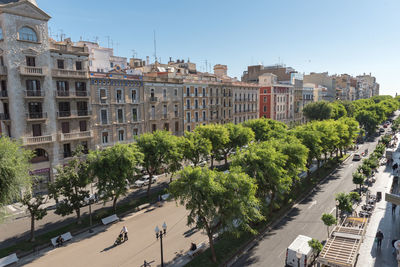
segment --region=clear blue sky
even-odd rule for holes
[[[271,65],[280,62],[306,73],[311,72],[347,73],[354,75],[371,72],[381,85],[381,94],[393,94],[400,91],[399,79],[400,49],[400,20],[398,15],[400,11],[400,0],[276,0],[272,1],[205,0],[200,1],[182,0],[154,0],[150,1],[126,0],[107,1],[103,0],[37,0],[39,7],[52,16],[49,25],[53,34],[60,34],[61,30],[75,41],[82,39],[93,41],[97,37],[101,45],[107,46],[107,35],[113,40],[114,47],[121,56],[131,57],[133,48],[140,58],[153,57],[153,30],[156,30],[157,46],[157,54],[163,63],[167,62],[169,57],[187,59],[197,63],[198,70],[205,71],[205,60],[212,64],[228,64],[228,74],[239,78],[248,65],[257,64]]]

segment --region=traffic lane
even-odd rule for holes
[[[142,265],[144,260],[148,262],[153,262],[154,266],[160,265],[160,240],[156,239],[154,228],[158,225],[159,228],[165,221],[167,225],[167,234],[163,237],[164,251],[164,262],[171,261],[176,255],[185,253],[189,248],[191,242],[199,243],[205,240],[206,236],[200,231],[196,231],[191,235],[191,227],[186,226],[188,211],[182,206],[177,206],[175,202],[166,202],[163,207],[148,211],[137,215],[124,218],[123,221],[112,225],[101,230],[96,234],[82,240],[78,240],[60,248],[50,250],[44,255],[40,257],[33,256],[23,260],[22,264],[26,264],[26,266],[102,266],[138,266]],[[129,234],[129,240],[121,245],[114,247],[113,244],[124,224],[128,228]]]
[[[295,238],[300,234],[323,240],[327,238],[327,230],[320,218],[323,213],[330,213],[335,214],[334,195],[339,192],[348,192],[355,188],[352,182],[352,179],[348,179],[357,168],[361,162],[353,162],[350,160],[341,165],[333,175],[316,187],[311,195],[298,204],[294,206],[290,213],[286,216],[268,232],[264,234],[259,242],[245,255],[236,262],[233,266],[247,266],[251,265],[258,266],[283,266],[286,255],[286,249]],[[365,144],[364,148],[371,145]]]
[[[13,219],[5,220],[0,226],[0,249],[13,245],[22,240],[28,239],[30,234],[30,224],[31,222],[30,217],[25,216],[17,219]],[[39,235],[58,228],[68,224],[76,222],[76,214],[74,213],[63,217],[56,214],[54,209],[49,209],[47,215],[41,220],[35,222],[35,234]],[[147,194],[147,187],[142,187],[142,188],[131,190],[126,197],[122,198],[118,201],[118,204],[134,199],[142,197]],[[156,183],[152,185],[152,193],[166,186],[166,184],[169,180],[169,176],[166,176],[159,179]],[[105,207],[112,208],[112,201],[107,201],[104,205],[101,201],[92,205],[92,212]],[[81,207],[81,215],[86,217],[89,213],[89,206]]]

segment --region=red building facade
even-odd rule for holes
[[[260,118],[263,117],[283,122],[287,122],[293,118],[293,87],[288,85],[278,84],[280,85],[265,86],[260,88],[259,114]]]

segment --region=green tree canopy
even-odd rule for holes
[[[211,142],[207,139],[202,137],[199,133],[195,132],[185,132],[184,136],[181,140],[180,145],[183,154],[183,158],[193,163],[194,166],[197,166],[201,161],[206,160],[209,156],[211,152]]]
[[[337,120],[340,118],[348,116],[347,115],[347,111],[345,107],[341,102],[337,101],[334,102],[330,104],[332,105],[330,105],[332,109],[331,118]]]
[[[313,252],[313,253],[315,257],[319,255],[319,254],[322,250],[323,249],[323,245],[316,239],[312,238],[312,240],[308,241],[309,246],[312,248]]]
[[[330,214],[326,213],[324,213],[321,218],[321,219],[323,222],[326,227],[327,225],[328,239],[329,237],[329,227],[337,223],[337,222],[334,216]]]
[[[353,183],[357,185],[359,185],[360,189],[362,188],[360,187],[364,184],[365,178],[365,177],[362,173],[358,172],[354,172],[356,173],[353,173]]]
[[[113,200],[113,209],[116,210],[116,204],[119,197],[126,194],[128,190],[129,183],[134,181],[136,176],[134,174],[139,172],[138,167],[143,160],[143,155],[139,150],[135,144],[126,145],[118,144],[114,146],[103,150],[91,152],[89,155],[90,169],[94,176],[98,178],[97,186],[99,195],[100,195],[104,201],[110,198]]]
[[[225,145],[224,154],[225,164],[227,164],[228,156],[228,155],[232,152],[237,148],[241,148],[246,145],[250,143],[254,138],[254,133],[250,128],[242,126],[243,125],[239,124],[236,125],[232,123],[229,123],[224,125],[228,131],[229,135],[229,142]]]
[[[341,192],[343,193],[340,193],[336,194],[336,198],[335,198],[339,203],[338,207],[340,211],[343,211],[351,213],[353,211],[352,204],[350,197],[348,194]]]
[[[263,219],[259,210],[259,202],[255,195],[257,188],[250,177],[243,173],[238,172],[234,170],[227,174],[215,171],[205,168],[195,168],[187,167],[179,173],[180,179],[173,181],[170,185],[169,190],[179,203],[185,206],[189,212],[187,225],[195,225],[199,229],[204,230],[209,238],[210,247],[212,254],[212,260],[216,263],[213,235],[217,232],[221,230],[232,232],[238,234],[240,229],[255,232],[252,227],[252,223]]]
[[[332,116],[332,107],[329,102],[325,101],[319,101],[313,103],[307,104],[303,109],[303,113],[305,117],[309,120],[321,120],[319,121],[330,119]]]
[[[255,119],[247,121],[243,123],[243,126],[250,128],[254,132],[256,141],[268,141],[274,138],[279,139],[283,138],[287,133],[287,127],[284,123],[280,122],[270,119],[262,118],[258,118],[260,119]]]

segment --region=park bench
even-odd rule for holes
[[[17,256],[16,257],[16,253],[14,253],[2,258],[0,258],[0,267],[6,266],[11,264],[14,263],[15,263],[19,260]]]
[[[112,223],[116,221],[119,221],[119,219],[116,214],[113,214],[113,215],[106,217],[102,219],[102,223],[105,225]]]
[[[164,202],[165,201],[170,197],[170,194],[165,194],[161,196],[161,198]]]
[[[192,258],[196,256],[202,252],[204,251],[205,247],[205,243],[202,243],[198,245],[197,246],[196,250],[192,251],[193,250],[189,250],[187,254],[191,257],[192,257]]]
[[[68,241],[72,239],[72,236],[70,232],[68,232],[61,235],[61,238],[62,236],[64,242]],[[59,236],[52,238],[51,241],[52,245],[55,247],[57,246],[57,242],[56,241]]]

